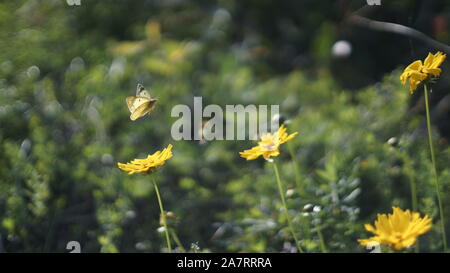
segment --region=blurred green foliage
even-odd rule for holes
[[[315,1],[287,1],[279,6],[270,1],[81,1],[81,6],[70,6],[64,1],[21,0],[0,2],[0,243],[7,252],[66,252],[67,241],[80,241],[83,252],[166,252],[163,234],[159,232],[159,210],[149,176],[127,175],[116,167],[116,163],[143,157],[173,143],[175,156],[155,174],[160,187],[165,209],[173,212],[176,218],[169,220],[185,248],[197,247],[204,252],[295,252],[295,245],[285,224],[272,167],[264,159],[248,162],[239,157],[239,152],[254,145],[251,141],[213,141],[203,144],[193,141],[173,141],[170,134],[171,124],[177,119],[170,116],[171,108],[178,104],[192,105],[194,96],[203,96],[203,104],[279,104],[289,132],[300,132],[294,140],[284,145],[278,161],[282,178],[289,187],[288,206],[302,245],[309,252],[365,252],[356,240],[369,237],[362,224],[373,222],[377,213],[387,213],[393,205],[411,209],[410,184],[417,183],[420,211],[438,220],[422,107],[410,107],[411,95],[398,79],[404,58],[400,56],[397,64],[379,65],[373,75],[364,73],[375,68],[363,58],[358,59],[367,67],[357,74],[354,67],[333,59],[329,49],[343,33],[336,26],[345,14],[335,2],[319,4]],[[134,94],[136,83],[143,83],[159,101],[153,113],[134,122],[130,121],[124,97]],[[445,210],[450,217],[450,147],[436,129],[434,133]],[[421,239],[421,250],[427,252],[441,250],[437,227]],[[345,82],[350,75],[361,87],[349,91]],[[386,52],[398,46],[380,42],[375,45]],[[403,7],[408,11],[410,0],[394,6],[394,10]],[[336,64],[346,73],[344,79],[335,73]],[[437,88],[438,97],[445,96],[444,88]]]

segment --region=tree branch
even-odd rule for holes
[[[444,52],[450,55],[450,46],[437,41],[429,37],[423,33],[412,28],[402,25],[394,23],[385,22],[372,20],[358,15],[353,14],[346,20],[351,24],[377,31],[387,32],[401,35],[413,38],[419,40],[423,42],[429,46],[435,48]]]

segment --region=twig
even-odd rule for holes
[[[450,54],[450,46],[437,41],[429,37],[423,33],[414,29],[400,24],[378,21],[366,18],[358,15],[352,14],[347,20],[349,23],[366,28],[377,31],[388,32],[397,34],[413,38],[419,40],[423,42],[429,46],[445,52],[445,53]]]

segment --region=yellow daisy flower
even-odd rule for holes
[[[408,210],[404,211],[397,207],[393,207],[393,213],[388,215],[384,214],[378,214],[375,223],[375,227],[369,224],[364,225],[366,230],[375,234],[376,235],[368,239],[361,239],[357,241],[362,245],[372,247],[376,244],[384,244],[396,250],[400,250],[411,246],[416,242],[417,237],[427,232],[431,227],[431,223],[432,219],[426,214],[422,219],[417,212],[411,212]]]
[[[260,142],[259,140],[258,145],[248,150],[240,152],[241,157],[245,158],[248,160],[252,160],[256,159],[262,155],[265,159],[269,159],[271,157],[275,157],[279,155],[279,146],[284,143],[290,140],[298,134],[298,131],[288,135],[285,128],[283,124],[279,128],[277,132],[273,134],[267,133],[262,136]]]
[[[433,54],[429,53],[424,62],[418,60],[412,63],[407,67],[405,69],[401,75],[400,79],[404,85],[409,78],[410,88],[410,92],[413,93],[417,88],[419,84],[431,78],[431,76],[436,77],[440,76],[441,72],[441,68],[439,67],[445,59],[447,55],[440,52]]]
[[[158,167],[164,165],[165,161],[172,157],[172,147],[173,147],[170,143],[167,148],[162,151],[158,151],[152,155],[148,155],[146,159],[136,159],[130,162],[125,164],[121,163],[118,163],[118,167],[124,171],[128,172],[129,175],[136,173],[140,173],[147,174],[154,171]]]

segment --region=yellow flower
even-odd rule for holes
[[[366,230],[375,234],[376,235],[368,239],[361,239],[357,241],[362,245],[367,246],[374,246],[374,244],[382,244],[387,245],[396,250],[400,250],[411,246],[416,242],[417,237],[427,232],[431,227],[431,223],[432,219],[426,215],[422,219],[417,212],[411,212],[408,210],[404,211],[397,207],[393,207],[393,213],[388,215],[384,214],[378,214],[375,223],[375,227],[369,224],[364,225]]]
[[[124,171],[128,172],[129,175],[136,173],[140,173],[147,174],[154,171],[158,167],[164,165],[165,161],[172,157],[172,150],[171,152],[173,146],[170,143],[167,148],[162,151],[158,151],[152,155],[148,155],[146,159],[136,159],[126,164],[118,163],[118,167]]]
[[[245,158],[248,160],[252,160],[256,159],[261,156],[268,160],[271,157],[275,157],[279,155],[279,146],[284,143],[290,140],[298,134],[297,132],[291,133],[293,134],[287,135],[286,129],[283,125],[279,127],[277,132],[273,134],[267,133],[262,136],[260,142],[259,140],[258,145],[248,150],[240,152],[241,157]]]
[[[439,67],[445,59],[447,55],[440,52],[433,54],[429,53],[422,65],[422,60],[418,60],[412,63],[407,67],[405,69],[401,75],[400,79],[404,85],[409,78],[410,88],[410,92],[413,93],[417,88],[419,84],[431,78],[431,76],[436,77],[440,76],[441,72],[441,68]]]

